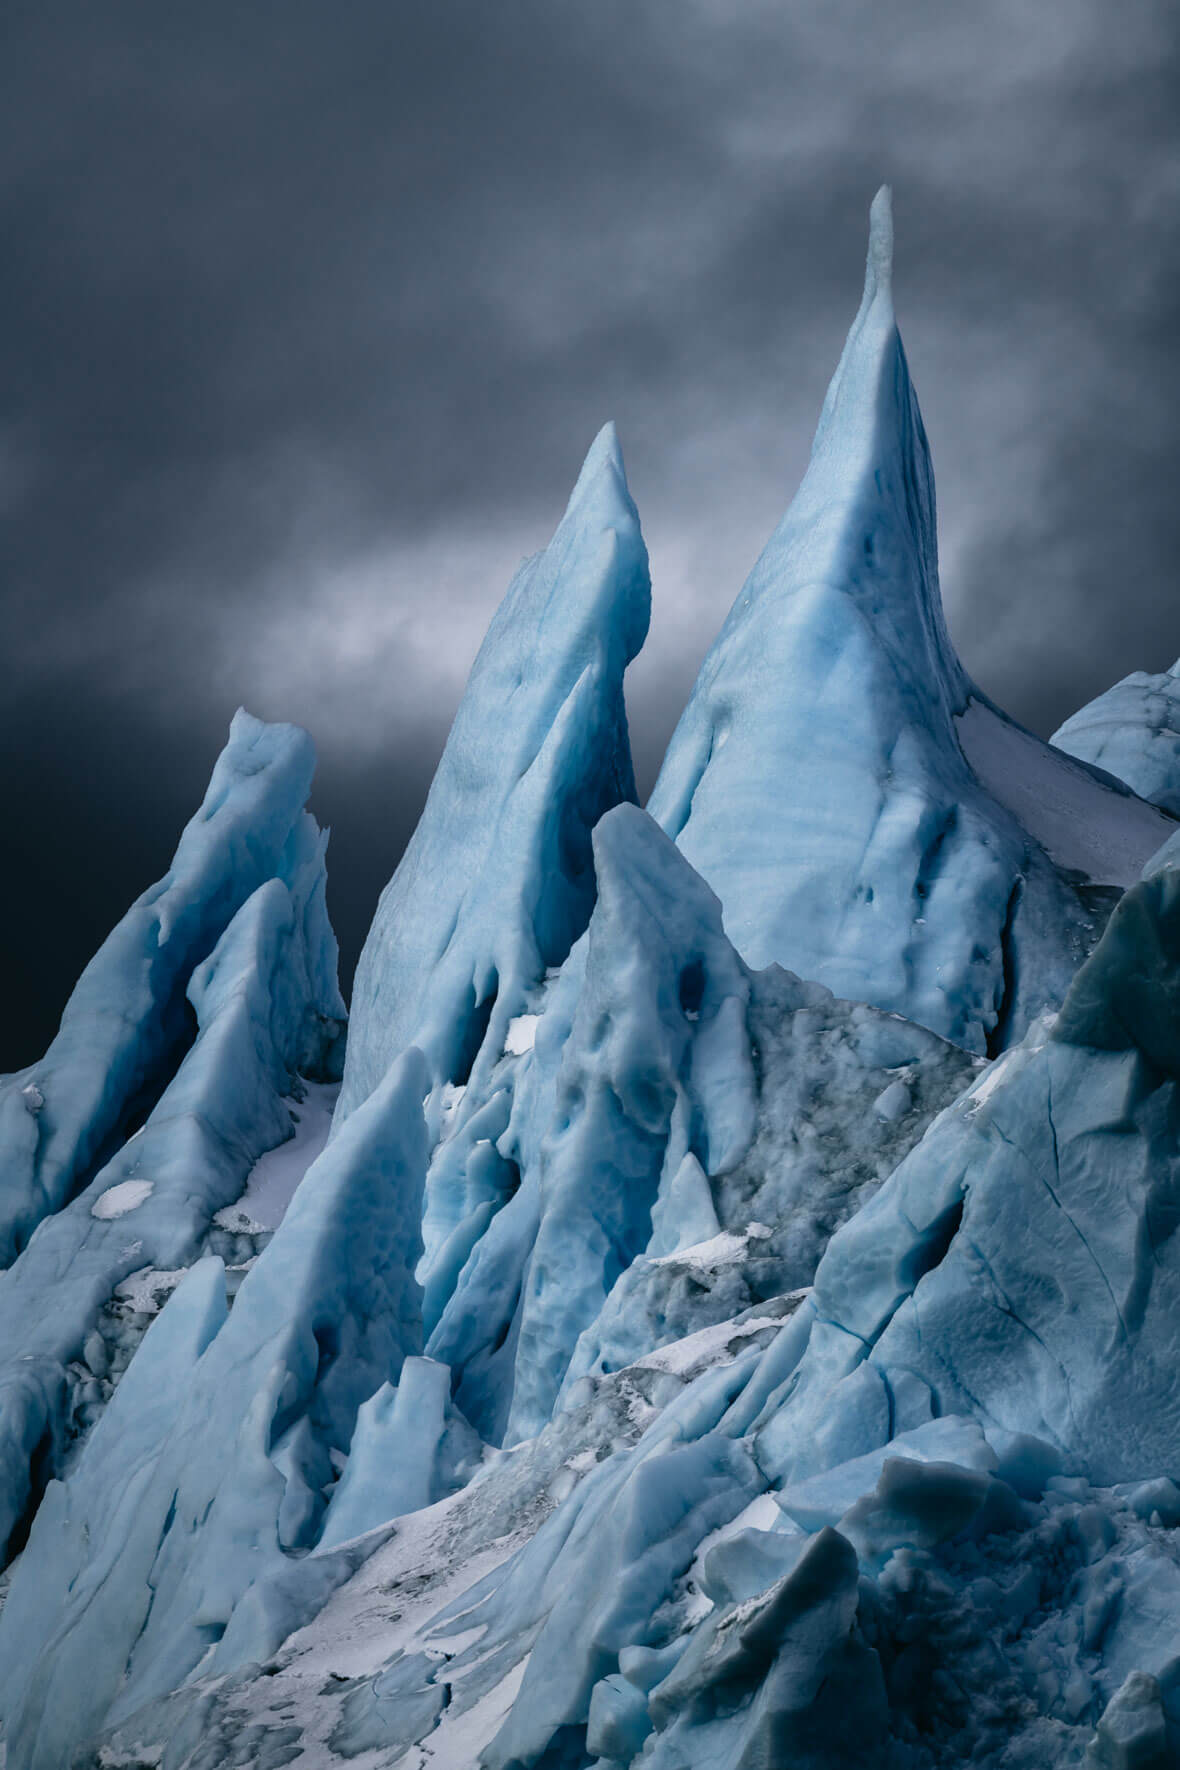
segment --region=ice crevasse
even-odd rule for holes
[[[807,475],[702,666],[646,811],[637,804],[622,684],[648,628],[648,561],[613,427],[596,438],[553,539],[514,579],[477,658],[419,826],[377,909],[358,972],[345,1054],[322,834],[305,808],[315,759],[307,734],[240,715],[167,877],[137,902],[86,970],[45,1059],[0,1085],[0,1525],[0,1719],[6,1770],[395,1767],[405,1770],[950,1770],[1163,1770],[1180,1763],[1180,833],[1168,677],[1129,677],[1043,743],[993,706],[955,657],[940,608],[931,461],[890,298],[892,224],[887,192],[874,202],[864,296],[825,402]]]

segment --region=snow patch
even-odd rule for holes
[[[154,1190],[154,1182],[146,1180],[127,1180],[107,1189],[91,1204],[91,1214],[95,1219],[106,1220],[116,1219],[132,1212],[144,1203]]]
[[[254,1234],[277,1229],[305,1172],[325,1148],[340,1084],[306,1082],[304,1099],[288,1102],[295,1135],[262,1156],[250,1171],[244,1192],[233,1205],[221,1208],[212,1221],[232,1233]]]
[[[525,1013],[510,1020],[507,1028],[504,1051],[506,1055],[521,1056],[532,1050],[534,1045],[537,1027],[540,1019],[540,1015]]]

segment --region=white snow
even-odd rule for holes
[[[125,1180],[103,1192],[91,1205],[91,1215],[97,1219],[104,1220],[116,1219],[132,1212],[144,1203],[154,1190],[154,1184],[151,1180]]]
[[[189,1268],[159,1269],[147,1266],[131,1274],[115,1287],[115,1295],[118,1300],[126,1303],[138,1313],[155,1314],[187,1274]]]
[[[540,1019],[540,1015],[526,1013],[511,1019],[508,1024],[505,1043],[505,1054],[519,1056],[525,1054],[533,1049],[538,1024]]]
[[[1177,829],[1176,822],[1155,807],[1106,786],[1078,762],[1045,746],[1039,739],[974,699],[956,721],[957,737],[964,756],[983,787],[1018,819],[1059,866],[1083,873],[1095,883],[1129,886],[1137,880],[1146,862]]]
[[[251,1169],[244,1192],[235,1203],[216,1212],[213,1221],[221,1227],[236,1233],[256,1233],[277,1228],[305,1172],[326,1145],[339,1084],[305,1082],[306,1097],[289,1103],[295,1136],[263,1155]]]

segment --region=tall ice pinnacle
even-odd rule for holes
[[[1042,1008],[1060,1001],[1074,964],[1093,938],[1090,914],[1057,868],[1097,885],[1126,884],[1167,832],[1157,814],[1063,759],[981,700],[946,634],[938,581],[934,484],[925,432],[895,320],[891,292],[892,221],[889,191],[882,188],[873,203],[863,299],[826,396],[807,474],[718,635],[671,742],[649,809],[721,898],[727,931],[749,965],[782,964],[846,997],[895,1010],[974,1050],[997,1049]],[[1090,827],[1116,832],[1098,854],[1076,846]],[[1047,818],[1042,801],[1071,807],[1068,815]]]
[[[559,965],[588,922],[595,894],[589,834],[604,811],[636,796],[623,697],[623,672],[644,641],[650,613],[649,566],[613,425],[607,425],[594,442],[549,548],[522,565],[496,614],[476,660],[418,827],[380,902],[358,966],[339,1120],[372,1091],[393,1059],[412,1043],[425,1052],[432,1084],[465,1084],[482,1051],[486,1068],[502,1053],[508,1024],[548,968]]]

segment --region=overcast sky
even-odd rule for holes
[[[322,757],[313,809],[333,827],[330,899],[349,973],[378,893],[414,821],[484,626],[518,561],[547,541],[595,430],[615,417],[653,561],[654,627],[628,689],[641,784],[648,785],[702,654],[801,476],[824,387],[859,299],[869,200],[883,179],[895,186],[897,306],[938,472],[944,590],[952,633],[981,686],[1041,733],[1130,668],[1164,668],[1180,653],[1177,318],[1180,259],[1180,13],[1153,0],[929,0],[658,0],[422,0],[160,6],[157,0],[7,0],[0,32],[0,660],[4,797],[2,1068],[33,1059],[46,1044],[77,971],[133,896],[163,871],[238,705],[309,727]]]

